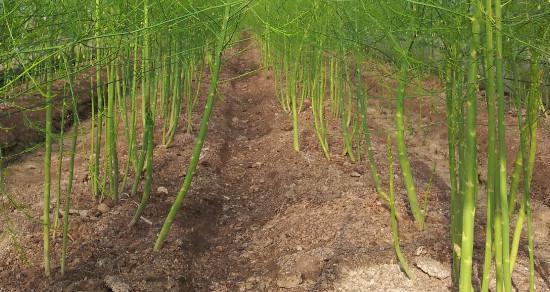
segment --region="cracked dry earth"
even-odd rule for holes
[[[152,252],[153,243],[184,176],[195,134],[178,133],[172,147],[166,149],[159,144],[155,149],[153,195],[142,221],[130,230],[126,227],[140,199],[126,197],[118,204],[106,201],[99,205],[90,199],[90,186],[86,164],[89,146],[86,132],[79,143],[76,178],[67,274],[61,277],[54,257],[55,275],[49,282],[41,276],[41,226],[37,221],[40,215],[41,179],[41,151],[29,155],[8,167],[8,193],[19,201],[22,207],[5,209],[11,221],[0,223],[4,232],[10,225],[24,252],[18,254],[11,237],[3,237],[0,243],[0,291],[290,291],[450,291],[448,235],[449,205],[445,153],[444,128],[422,133],[431,143],[411,143],[411,159],[420,193],[424,194],[432,173],[432,163],[438,164],[429,196],[428,226],[424,232],[416,229],[407,210],[406,197],[397,172],[399,221],[402,248],[413,269],[414,279],[408,280],[399,269],[392,248],[388,208],[377,198],[365,163],[350,164],[340,153],[341,145],[336,134],[330,137],[333,156],[328,162],[318,149],[307,104],[300,116],[301,153],[293,152],[289,118],[280,108],[274,95],[273,79],[270,72],[259,71],[238,79],[232,78],[260,68],[259,51],[253,43],[244,43],[243,47],[226,54],[220,92],[198,171],[162,252]],[[382,175],[386,175],[385,150],[385,134],[391,131],[391,107],[381,100],[372,100],[369,115],[374,134],[374,146]],[[525,291],[526,250],[522,249],[514,282],[518,290]],[[548,207],[537,201],[535,205],[538,223],[548,227]],[[546,270],[541,267],[537,273],[538,291],[549,291],[544,280]],[[376,94],[383,95],[384,90],[371,75],[367,80]],[[59,254],[60,244],[58,238],[54,242],[54,254]],[[126,152],[120,147],[121,159],[125,159]],[[482,257],[482,250],[476,250],[476,256]],[[439,116],[433,115],[427,119],[437,120]],[[549,238],[547,232],[540,240]],[[414,115],[413,119],[425,119]]]

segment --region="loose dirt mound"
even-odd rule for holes
[[[28,257],[26,262],[14,253],[15,248],[8,236],[0,244],[0,258],[7,260],[0,263],[0,290],[13,291],[108,291],[107,285],[128,285],[135,291],[442,291],[450,288],[450,279],[426,274],[415,266],[419,258],[427,258],[446,267],[450,266],[448,230],[448,191],[444,160],[445,145],[443,124],[437,126],[438,131],[425,131],[423,137],[433,138],[430,143],[411,143],[411,156],[420,193],[423,194],[432,174],[432,163],[437,162],[434,184],[428,196],[429,211],[426,231],[418,232],[408,214],[405,191],[398,189],[398,207],[402,246],[416,277],[411,280],[405,278],[396,264],[389,225],[389,210],[376,196],[365,163],[353,165],[338,153],[341,147],[336,136],[330,138],[334,156],[328,162],[317,148],[315,134],[309,126],[311,117],[307,107],[301,115],[301,152],[295,153],[291,148],[292,139],[287,114],[281,111],[274,96],[273,80],[269,73],[259,73],[220,84],[220,95],[195,180],[162,251],[152,252],[153,243],[184,176],[195,136],[181,132],[176,135],[173,146],[167,149],[161,146],[155,148],[154,194],[141,222],[131,229],[126,228],[140,199],[124,197],[118,206],[108,202],[99,208],[91,201],[86,164],[88,146],[86,139],[80,141],[77,161],[75,195],[67,275],[60,277],[56,268],[54,279],[47,282],[42,278],[39,216],[41,189],[41,152],[9,167],[8,193],[28,208],[21,210],[12,209],[7,212],[12,227]],[[391,105],[381,100],[372,100],[371,116],[377,160],[381,163],[381,174],[386,174],[384,133],[391,131]],[[259,51],[252,45],[240,55],[226,54],[222,81],[259,68]],[[440,116],[433,114],[414,118],[437,120]],[[519,268],[525,268],[525,254],[522,249]],[[56,255],[60,245],[57,239],[54,244]],[[383,92],[383,88],[372,88],[376,92]],[[26,211],[34,221],[25,217]]]

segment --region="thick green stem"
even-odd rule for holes
[[[173,68],[176,74],[174,74],[173,91],[170,108],[169,124],[165,146],[168,147],[173,141],[178,125],[178,121],[181,113],[182,103],[181,82],[177,76],[183,75],[183,70],[180,70],[179,63],[181,62],[176,61]],[[191,80],[183,80],[187,82],[189,87],[192,85]],[[190,94],[186,96],[187,100],[193,99]],[[189,75],[189,79],[192,77]],[[190,89],[189,92],[193,92]]]
[[[293,148],[296,152],[300,152],[299,133],[298,110],[297,98],[296,93],[296,85],[292,81],[290,86],[288,83],[288,77],[287,79],[287,86],[291,91],[290,99],[291,103],[292,122],[293,136]]]
[[[403,178],[406,188],[411,211],[418,228],[422,230],[424,227],[425,219],[419,206],[417,198],[417,194],[407,153],[405,138],[404,113],[405,88],[407,83],[408,65],[406,61],[401,64],[400,77],[397,92],[397,102],[395,118],[396,126],[396,139],[399,162],[401,167]]]
[[[96,86],[97,108],[96,131],[94,158],[92,182],[93,196],[95,200],[99,197],[100,181],[100,167],[101,145],[101,136],[103,124],[103,97],[101,79],[101,64],[100,66],[101,51],[100,47],[101,45],[99,36],[100,34],[100,26],[101,0],[96,0],[95,5],[95,34],[97,38],[95,43],[96,47],[95,61],[96,65]]]
[[[486,46],[484,51],[485,55],[485,67],[487,108],[488,124],[488,142],[487,147],[488,159],[487,174],[486,195],[487,199],[486,212],[486,227],[485,250],[482,284],[481,291],[488,291],[491,271],[493,238],[492,235],[494,223],[493,220],[500,221],[499,218],[493,218],[494,206],[498,192],[495,188],[497,165],[497,151],[496,112],[497,108],[496,103],[494,60],[493,25],[492,20],[493,16],[492,9],[492,0],[486,0],[485,11]],[[497,252],[497,267],[500,266],[499,252]],[[494,239],[499,242],[499,238]]]
[[[478,67],[478,50],[480,46],[480,22],[482,15],[482,4],[480,0],[476,0],[472,2],[471,12],[473,14],[470,16],[472,33],[470,48],[470,55],[468,65],[468,88],[466,104],[466,109],[467,113],[464,134],[465,143],[464,166],[465,186],[463,198],[462,231],[461,257],[460,276],[459,288],[460,292],[467,292],[472,291],[472,274],[474,235],[474,221],[476,209],[477,169],[477,149],[476,145],[477,135],[476,125],[477,111]]]
[[[361,77],[362,75],[360,65],[357,65],[356,70],[356,86],[357,94],[359,99],[361,111],[361,116],[363,132],[366,146],[368,163],[370,169],[371,177],[375,185],[376,192],[382,200],[386,202],[390,202],[387,195],[382,188],[382,185],[377,164],[374,157],[374,151],[370,135],[370,131],[368,127],[367,114],[367,95],[369,94],[364,92],[363,89]]]
[[[446,98],[447,120],[448,141],[449,161],[450,188],[451,204],[451,245],[453,254],[452,263],[452,267],[453,283],[457,284],[459,272],[459,255],[455,247],[460,246],[460,231],[457,223],[460,222],[460,218],[456,215],[456,211],[461,207],[458,191],[458,187],[456,157],[457,129],[458,125],[457,118],[458,110],[456,107],[457,101],[459,98],[456,94],[455,87],[457,86],[455,79],[457,74],[455,69],[453,69],[453,63],[449,61],[446,66]]]
[[[152,69],[151,62],[150,43],[149,34],[146,29],[143,38],[142,61],[142,86],[143,96],[147,95],[147,98],[142,98],[141,106],[142,120],[142,125],[144,129],[146,126],[146,108],[150,92],[145,92],[146,89],[149,89],[149,85],[150,79],[145,77],[153,76],[151,71]],[[143,7],[143,28],[147,29],[149,25],[149,0],[144,0]],[[145,148],[143,150],[145,153]]]
[[[505,130],[505,117],[504,76],[503,46],[502,25],[502,15],[501,0],[495,0],[495,25],[496,57],[495,61],[496,69],[496,82],[498,101],[498,120],[499,162],[499,192],[498,192],[500,212],[502,219],[502,252],[503,278],[505,291],[512,291],[512,281],[510,267],[510,229],[508,205],[507,178],[507,159]]]
[[[314,126],[317,137],[322,150],[326,158],[330,160],[330,155],[327,137],[326,124],[324,112],[324,101],[326,81],[326,75],[324,65],[322,61],[320,61],[321,57],[319,53],[316,59],[316,63],[319,67],[317,71],[319,75],[318,77],[311,81],[312,86],[311,91],[311,107],[314,120]]]
[[[221,59],[226,40],[227,28],[230,15],[230,5],[226,5],[222,24],[215,51],[215,57],[211,72],[212,74],[205,107],[201,121],[198,136],[192,154],[191,161],[182,186],[179,191],[175,201],[168,214],[154,246],[154,250],[159,251],[162,247],[167,235],[179,209],[191,185],[192,179],[196,170],[207,132],[209,121],[215,101],[221,63]]]
[[[524,166],[524,177],[525,181],[524,192],[524,196],[523,200],[525,205],[527,218],[528,240],[529,266],[529,282],[530,292],[535,292],[535,277],[534,254],[534,246],[532,228],[531,190],[531,185],[535,162],[537,145],[538,111],[538,102],[540,99],[540,93],[539,86],[541,82],[542,73],[539,73],[538,64],[538,55],[532,51],[531,70],[531,86],[528,97],[527,106],[527,131],[524,146],[528,143],[529,151],[528,153],[526,147],[523,147],[523,156],[528,157],[527,162]]]
[[[115,123],[116,116],[116,112],[115,107],[116,107],[115,96],[115,83],[114,81],[116,68],[114,60],[109,71],[109,77],[110,81],[108,87],[108,106],[107,104],[108,111],[107,115],[109,141],[111,165],[110,169],[111,173],[110,178],[110,189],[111,197],[114,201],[118,200],[119,172],[118,162],[117,147],[117,131]]]
[[[151,97],[151,92],[152,66],[150,60],[150,45],[149,34],[145,33],[143,36],[142,63],[142,69],[141,67],[142,77],[142,121],[143,125],[142,144],[141,154],[137,158],[134,181],[132,186],[131,195],[134,196],[140,183],[142,178],[143,168],[146,162],[147,150],[150,140],[148,136],[147,125],[147,118],[149,101]],[[147,27],[149,19],[148,10],[149,1],[145,0],[143,6],[143,11],[144,15],[143,20],[144,27]]]
[[[117,98],[119,110],[120,115],[124,123],[125,140],[126,140],[128,152],[127,153],[127,157],[130,157],[130,144],[131,138],[130,127],[130,123],[127,110],[128,110],[127,106],[128,86],[129,83],[128,78],[130,71],[131,64],[127,64],[125,65],[121,65],[121,70],[116,69],[116,78]],[[119,186],[117,193],[119,193],[125,190],[129,171],[130,167],[130,160],[127,160],[124,167],[122,174],[122,182]],[[130,47],[126,51],[126,60],[130,60]],[[122,71],[122,75],[121,77],[120,71]],[[124,58],[122,61],[125,62]]]
[[[137,146],[136,148],[137,132],[136,128],[137,126],[137,81],[139,61],[138,56],[138,39],[136,39],[134,43],[133,58],[133,69],[132,73],[131,94],[131,104],[130,133],[130,137],[128,158],[128,162],[132,161],[134,165],[134,170],[137,169]]]

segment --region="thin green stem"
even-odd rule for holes
[[[389,191],[389,204],[390,208],[392,240],[395,251],[401,266],[406,275],[410,279],[414,278],[412,274],[405,258],[401,250],[399,240],[398,224],[395,203],[394,178],[393,171],[393,167],[392,140],[391,136],[387,136],[387,151],[388,169]]]
[[[53,119],[53,92],[52,88],[53,84],[53,61],[50,60],[49,62],[47,77],[46,114],[45,129],[46,135],[45,142],[44,165],[44,182],[43,211],[42,219],[43,231],[43,254],[45,275],[49,278],[51,274],[50,251],[50,203],[51,181],[51,164],[52,142],[53,131],[52,127]]]
[[[60,261],[61,273],[64,274],[66,264],[68,240],[69,220],[69,213],[71,202],[74,173],[74,167],[79,127],[80,123],[78,115],[78,102],[74,93],[73,76],[70,72],[66,57],[64,57],[65,68],[68,76],[69,86],[71,95],[73,122],[73,132],[69,164],[69,170],[68,185],[65,194],[64,203],[63,228],[62,249],[62,253]]]

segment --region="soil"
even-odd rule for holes
[[[120,202],[94,202],[91,197],[87,161],[89,154],[89,124],[84,123],[76,157],[74,194],[67,270],[65,276],[60,275],[57,255],[61,253],[59,235],[53,241],[54,277],[48,280],[43,277],[40,218],[42,186],[42,150],[38,150],[9,165],[7,169],[7,190],[2,197],[0,229],[0,291],[124,291],[125,287],[137,291],[445,291],[451,290],[451,280],[448,276],[450,264],[449,235],[449,197],[444,97],[439,82],[432,77],[414,79],[407,91],[416,98],[407,102],[409,154],[419,194],[428,198],[427,228],[420,232],[412,221],[400,175],[396,171],[398,214],[401,246],[414,274],[414,279],[407,279],[396,262],[389,224],[389,209],[377,196],[365,161],[353,164],[344,156],[335,121],[329,123],[333,131],[329,140],[332,150],[331,160],[327,160],[318,148],[309,108],[304,108],[300,115],[300,152],[293,152],[289,116],[281,109],[274,94],[273,75],[267,70],[260,70],[260,52],[251,41],[225,55],[218,97],[196,177],[161,252],[152,251],[153,243],[185,175],[196,133],[180,131],[169,148],[162,146],[158,136],[155,149],[153,195],[141,221],[132,228],[127,227],[140,199],[123,194]],[[533,185],[533,210],[536,229],[537,291],[549,291],[548,241],[550,224],[549,197],[550,147],[549,123],[542,119],[539,140],[539,151]],[[382,176],[387,174],[385,135],[393,131],[392,77],[389,66],[372,63],[365,78],[371,94],[369,116],[375,152]],[[526,244],[523,239],[513,282],[518,291],[525,291],[528,265]],[[483,257],[484,211],[480,206],[475,257],[479,263]],[[517,143],[514,131],[509,131],[510,158],[514,157]],[[479,157],[485,157],[486,139],[481,131]],[[124,162],[126,153],[121,143],[120,158]],[[480,108],[480,125],[486,120]],[[426,262],[432,263],[428,269],[421,267]],[[515,118],[509,114],[511,129]],[[251,71],[256,73],[233,79]],[[52,160],[57,161],[57,147]],[[62,172],[69,170],[65,162]]]

